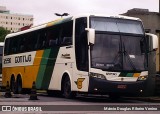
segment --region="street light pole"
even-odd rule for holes
[[[55,13],[56,16],[61,16],[61,18],[64,16],[68,16],[70,14],[66,13],[60,14],[59,13]]]

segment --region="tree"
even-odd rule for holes
[[[10,33],[10,31],[5,29],[6,28],[0,27],[0,42],[3,42],[6,36],[6,35]]]

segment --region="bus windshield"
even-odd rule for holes
[[[137,34],[141,34],[145,33],[143,31],[142,25],[140,21],[137,21],[122,19],[106,18],[102,17],[92,17],[91,20],[91,27],[95,29],[97,31],[105,31],[114,32],[129,33]]]
[[[111,28],[107,26],[104,22],[104,18],[102,18],[102,23],[104,23],[105,24],[101,24],[100,19],[98,19],[100,23],[100,25],[99,26],[97,22],[95,27],[95,23],[92,23],[92,19],[91,22],[91,27],[95,29],[96,29],[96,35],[95,44],[92,46],[91,51],[91,67],[95,68],[99,68],[103,70],[114,71],[143,71],[147,69],[146,55],[144,51],[143,53],[142,50],[145,50],[145,46],[141,46],[142,41],[144,43],[143,29],[141,28],[141,24],[136,21],[131,23],[127,21],[123,20],[123,27],[119,26],[117,26],[117,30],[116,31],[116,27]],[[129,26],[128,30],[124,28],[128,26]],[[129,25],[126,24],[129,23]],[[133,23],[134,23],[136,24],[134,25]],[[123,28],[121,29],[118,28]],[[131,32],[130,30],[131,27]]]

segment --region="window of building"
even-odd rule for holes
[[[33,21],[33,18],[31,18],[30,21]]]

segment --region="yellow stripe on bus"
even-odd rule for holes
[[[140,73],[134,73],[133,77],[139,77],[140,75]]]
[[[32,86],[33,81],[35,81],[37,77],[40,65],[40,64],[42,57],[44,51],[42,50],[38,51],[37,51],[35,56],[33,65],[25,67],[25,79],[23,74],[23,76],[24,80],[28,80],[26,81],[23,82],[23,87],[26,88],[31,88]]]
[[[61,20],[64,20],[61,18],[56,20],[55,20],[48,23],[47,22],[47,27],[52,26]]]
[[[37,51],[36,54],[35,59],[33,65],[40,65],[40,64],[44,50],[39,50],[41,51]]]

